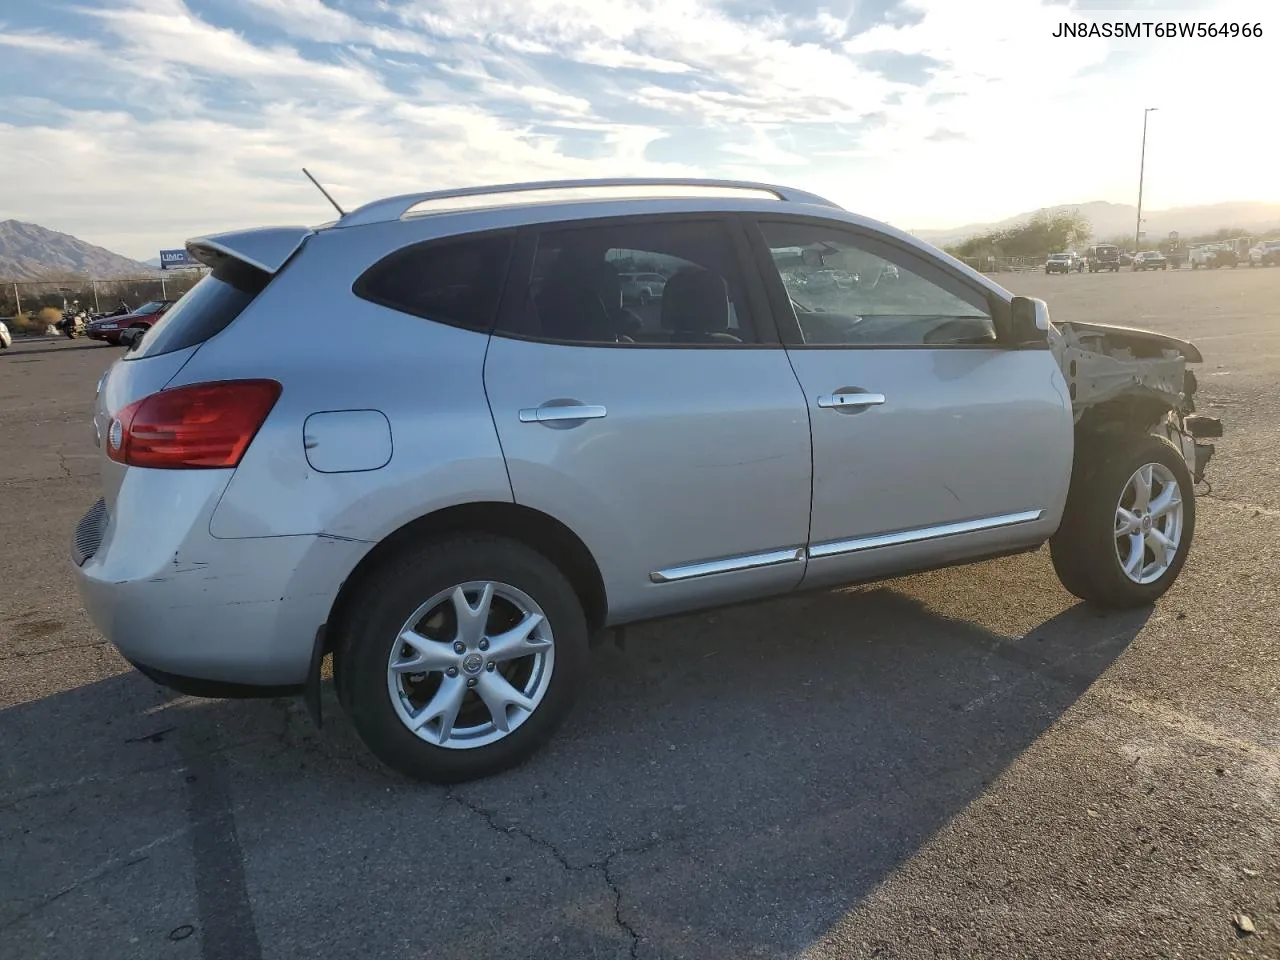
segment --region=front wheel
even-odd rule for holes
[[[1051,559],[1061,582],[1074,595],[1101,608],[1128,609],[1153,603],[1173,585],[1186,559],[1195,527],[1194,483],[1183,456],[1170,442],[1154,435],[1120,438],[1079,449],[1083,462],[1076,465],[1062,522],[1050,542]]]
[[[383,565],[359,587],[340,628],[335,673],[341,699],[363,741],[380,760],[411,779],[443,783],[461,782],[494,774],[523,762],[540,748],[567,715],[577,695],[587,666],[588,630],[581,603],[567,579],[548,559],[520,542],[476,534],[413,547]]]

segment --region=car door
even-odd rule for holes
[[[759,218],[750,234],[770,290],[779,328],[808,404],[812,428],[814,483],[806,586],[855,581],[1037,545],[1053,532],[1064,507],[1073,458],[1073,420],[1064,377],[1046,346],[1031,350],[1000,341],[1008,306],[957,269],[886,234],[827,219]],[[807,277],[832,266],[858,278],[852,285],[812,287]]]
[[[612,623],[793,589],[802,578],[810,508],[810,443],[806,403],[772,322],[761,279],[740,269],[750,254],[742,226],[730,218],[703,217],[628,218],[550,225],[524,230],[484,369],[486,386],[516,501],[557,519],[582,540],[602,570]],[[652,271],[668,276],[663,298],[623,308],[620,275]]]

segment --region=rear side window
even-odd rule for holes
[[[240,261],[227,258],[166,311],[131,351],[124,356],[126,360],[140,359],[184,349],[204,342],[223,330],[245,309],[270,281],[270,275]]]
[[[514,233],[508,232],[429,241],[404,248],[389,255],[367,270],[355,283],[352,291],[361,298],[405,313],[455,326],[488,332],[494,323],[514,244]]]

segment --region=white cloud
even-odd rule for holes
[[[690,0],[408,0],[240,0],[201,19],[180,0],[82,0],[96,5],[74,25],[51,16],[37,29],[0,27],[0,122],[0,209],[143,257],[199,231],[265,223],[327,220],[324,202],[297,170],[307,164],[346,206],[394,192],[545,177],[645,174],[739,176],[793,183],[906,227],[944,226],[1071,200],[1132,200],[1142,107],[1157,104],[1149,143],[1147,202],[1158,207],[1237,198],[1280,199],[1270,160],[1280,143],[1255,100],[1222,94],[1222,79],[1271,76],[1279,38],[1171,42],[1067,40],[1051,37],[1058,21],[1085,14],[1034,0],[990,0],[980,9],[950,0],[912,0],[922,16],[848,36],[856,12],[735,20],[728,5]],[[1257,6],[1231,0],[1204,0],[1202,19],[1257,21]]]
[[[238,0],[239,4],[252,15],[266,23],[286,30],[295,36],[324,43],[343,44],[363,44],[382,51],[430,55],[438,51],[436,46],[410,31],[390,28],[366,23],[320,0]]]
[[[158,62],[215,76],[252,81],[291,81],[296,85],[325,88],[363,99],[384,99],[388,93],[371,70],[352,62],[338,63],[309,60],[287,45],[258,46],[231,30],[213,27],[195,17],[181,0],[132,0],[132,5],[111,6],[94,10],[93,15],[124,44],[126,60]]]

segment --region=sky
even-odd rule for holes
[[[651,175],[728,177],[788,184],[822,194],[850,209],[912,231],[992,220],[1057,203],[1136,200],[1144,107],[1150,107],[1144,203],[1148,210],[1233,200],[1280,201],[1274,87],[1280,61],[1280,6],[1246,0],[488,0],[0,0],[0,216],[39,223],[143,260],[200,233],[271,224],[324,222],[333,212],[299,171],[306,165],[347,209],[393,193],[536,179]],[[1262,38],[1121,39],[1053,37],[1061,21],[1262,23]]]

